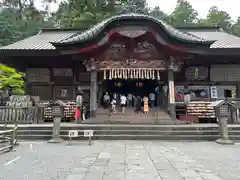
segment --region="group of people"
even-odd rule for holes
[[[142,97],[138,95],[134,95],[130,93],[126,94],[128,95],[122,94],[113,93],[111,97],[110,96],[108,92],[107,91],[103,97],[103,106],[107,111],[110,107],[110,109],[115,115],[116,111],[116,106],[119,105],[120,105],[122,109],[122,113],[125,113],[125,108],[128,107],[135,107],[135,109],[136,113],[140,113],[142,112],[146,114],[148,114],[149,110],[149,105],[152,109],[155,105],[155,98],[156,98],[154,93],[151,93]]]

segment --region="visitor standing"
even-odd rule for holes
[[[136,101],[136,112],[140,114],[141,112],[141,105],[142,101],[140,96],[137,96]]]
[[[127,97],[128,107],[132,107],[133,103],[133,96],[130,92]]]
[[[117,94],[118,93],[114,92],[113,97],[113,99],[117,100]]]
[[[120,103],[122,110],[123,115],[125,113],[125,109],[127,101],[127,99],[125,95],[124,94],[120,96]]]
[[[149,108],[148,101],[149,101],[147,96],[144,96],[143,100],[144,106],[143,105],[143,110],[145,114],[148,114],[149,110]]]
[[[135,95],[133,95],[133,105],[136,109],[137,101],[137,96]]]
[[[109,97],[108,93],[107,91],[103,98],[103,104],[106,111],[109,107],[110,101],[110,95]]]
[[[113,98],[111,102],[111,109],[114,114],[116,113],[116,99]]]
[[[77,123],[79,123],[81,120],[81,118],[82,114],[81,116],[82,111],[83,101],[83,92],[79,86],[76,93],[76,105],[75,118]]]
[[[155,94],[154,93],[150,93],[149,96],[150,104],[151,108],[153,108],[155,103]]]

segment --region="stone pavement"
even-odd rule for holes
[[[0,155],[0,180],[147,180],[236,180],[240,180],[240,143],[233,146],[223,146],[210,142],[176,142],[154,141],[94,141],[93,146],[88,146],[86,142],[74,142],[72,146],[68,146],[66,142],[61,144],[49,144],[41,142],[24,142],[17,148],[15,152],[11,152],[6,154]]]

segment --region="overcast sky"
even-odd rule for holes
[[[206,17],[207,14],[210,7],[215,6],[216,6],[221,10],[227,11],[231,16],[233,20],[236,20],[239,15],[240,17],[240,0],[187,0],[190,2],[194,9],[196,9],[201,17]],[[148,4],[150,7],[159,6],[161,10],[168,14],[172,12],[174,9],[176,5],[177,0],[147,0]]]

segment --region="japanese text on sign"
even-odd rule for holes
[[[93,135],[93,130],[84,130],[84,137],[92,137]]]
[[[78,131],[76,130],[70,130],[68,134],[68,137],[78,137]]]

